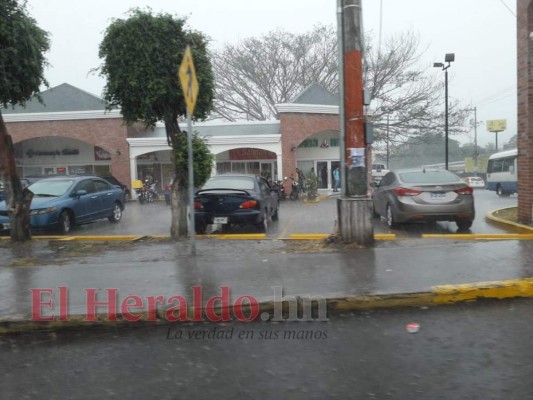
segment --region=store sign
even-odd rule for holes
[[[111,160],[111,154],[105,150],[98,146],[94,146],[94,157],[95,161],[102,161]]]
[[[236,149],[229,150],[229,159],[234,161],[237,160],[263,160],[276,159],[276,154],[267,150],[251,148],[240,148]]]
[[[31,149],[27,150],[26,154],[28,158],[36,157],[53,156],[51,157],[62,156],[79,155],[79,149],[73,149],[65,148],[61,150],[43,151],[39,151]]]
[[[86,172],[86,167],[84,166],[69,166],[68,169],[69,175],[85,174]]]

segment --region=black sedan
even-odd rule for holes
[[[277,221],[279,212],[279,200],[276,189],[272,188],[264,178],[251,175],[217,175],[208,180],[201,190],[197,190],[194,201],[196,232],[200,234],[205,233],[209,224],[221,224],[223,232],[229,230],[231,225],[253,225],[259,232],[265,232],[269,220]]]

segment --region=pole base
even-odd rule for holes
[[[344,243],[349,244],[357,244],[363,246],[372,246],[374,243],[374,239],[372,219],[372,200],[366,196],[361,198],[339,198],[337,201],[337,207],[339,226],[339,232]]]

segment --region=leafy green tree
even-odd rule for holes
[[[316,200],[318,196],[318,178],[316,174],[312,171],[308,173],[305,184],[307,200],[310,201],[316,201]]]
[[[159,121],[164,121],[168,142],[173,148],[173,154],[177,157],[186,146],[186,134],[180,128],[178,118],[186,116],[186,105],[178,75],[178,71],[187,45],[191,47],[199,88],[199,94],[192,119],[205,119],[211,110],[214,92],[214,81],[211,64],[207,51],[207,39],[201,32],[193,31],[186,27],[186,20],[166,13],[154,14],[149,8],[145,11],[133,9],[127,19],[115,19],[107,28],[99,50],[99,55],[104,61],[100,68],[100,74],[108,79],[104,91],[104,98],[109,108],[120,107],[124,119],[127,123],[142,122],[148,127],[153,127]],[[186,158],[175,157],[175,176],[173,184],[172,219],[171,233],[174,238],[181,238],[187,235],[187,202],[188,172]],[[204,177],[194,184],[201,185]],[[207,157],[203,161],[213,161]],[[195,148],[199,149],[197,140]]]
[[[31,98],[38,95],[41,84],[47,85],[44,75],[44,69],[47,64],[44,54],[49,48],[48,34],[37,26],[36,21],[28,15],[24,2],[19,3],[15,0],[0,0],[0,107],[6,108],[18,104],[23,105]],[[29,209],[33,194],[27,189],[23,190],[19,179],[17,175],[13,145],[0,111],[0,175],[5,183],[6,203],[8,207],[11,225],[11,239],[15,241],[25,241],[31,239]]]

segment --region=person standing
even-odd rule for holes
[[[303,172],[298,168],[296,168],[297,178],[299,183],[300,189],[303,192],[305,192],[305,176]]]
[[[333,171],[334,185],[333,192],[338,192],[339,190],[338,191],[340,184],[340,171],[339,167],[336,167]]]

